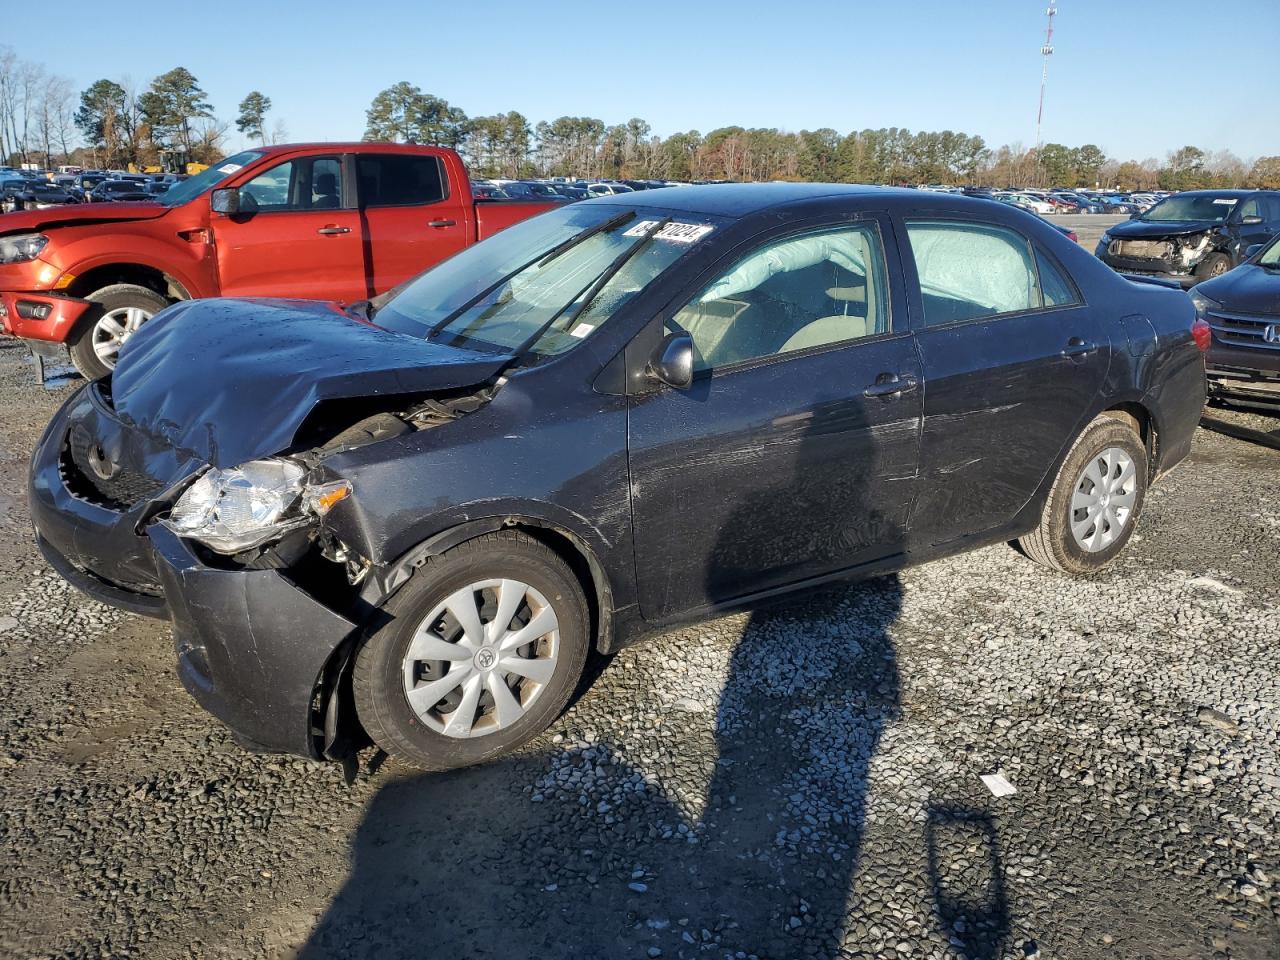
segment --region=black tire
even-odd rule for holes
[[[1198,283],[1221,275],[1232,268],[1230,257],[1224,253],[1216,252],[1208,255],[1201,260],[1194,269],[1193,273]]]
[[[99,306],[88,312],[76,331],[69,345],[72,362],[86,380],[102,379],[111,373],[114,364],[104,363],[94,350],[94,332],[102,318],[113,311],[132,308],[141,309],[148,315],[148,319],[169,305],[170,301],[155,291],[139,285],[122,283],[104,287],[88,295],[86,299]]]
[[[1040,564],[1071,575],[1086,576],[1100,572],[1122,551],[1132,535],[1140,516],[1145,496],[1148,467],[1145,446],[1133,426],[1126,421],[1103,415],[1091,422],[1080,435],[1065,459],[1044,506],[1040,523],[1034,531],[1018,540],[1017,544],[1028,557]],[[1086,551],[1077,542],[1071,531],[1072,500],[1087,465],[1106,450],[1116,446],[1129,455],[1135,467],[1135,502],[1118,536],[1107,546],[1095,552]]]
[[[354,698],[361,723],[374,742],[392,756],[423,770],[438,771],[477,764],[506,754],[546,729],[561,714],[583,672],[590,643],[590,614],[580,583],[566,562],[546,545],[521,532],[508,530],[478,537],[427,561],[383,607],[384,621],[363,643],[357,652],[353,676]],[[486,579],[514,578],[542,593],[556,615],[559,643],[554,673],[519,719],[507,727],[470,739],[452,737],[429,727],[411,707],[404,686],[404,662],[411,641],[422,619],[453,592]]]

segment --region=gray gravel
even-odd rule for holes
[[[1280,955],[1280,506],[1274,497],[1280,455],[1202,430],[1192,459],[1151,493],[1138,539],[1112,572],[1088,582],[1048,574],[1001,546],[775,609],[680,630],[619,654],[557,725],[514,759],[445,776],[422,776],[368,752],[350,788],[337,767],[245,754],[189,700],[174,678],[167,629],[81,599],[46,568],[30,545],[24,503],[25,456],[59,397],[37,389],[17,347],[0,343],[0,618],[0,957],[49,957],[579,957],[1274,958]],[[1000,772],[1018,792],[997,800],[978,777]],[[1272,430],[1277,422],[1218,412]]]

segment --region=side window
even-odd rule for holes
[[[1276,195],[1270,195],[1264,199],[1264,217],[1268,224],[1274,226],[1280,226],[1280,196]]]
[[[929,326],[982,318],[1040,308],[1041,300],[1028,242],[1022,235],[1006,228],[977,223],[907,220],[907,231],[919,278],[924,308],[924,322]]]
[[[806,234],[770,243],[750,253],[682,308],[667,324],[669,330],[685,330],[691,335],[695,348],[695,370],[704,371],[770,355],[782,354],[890,332],[886,274],[879,230],[872,224]]]
[[[433,203],[444,199],[447,194],[441,162],[438,158],[395,154],[357,156],[357,165],[361,202],[364,207],[409,206]]]
[[[241,187],[242,205],[246,196],[252,202],[244,207],[261,212],[323,210],[340,208],[342,204],[342,171],[340,157],[320,157],[286,161],[265,171]]]
[[[1250,198],[1241,204],[1238,213],[1238,219],[1241,220],[1246,217],[1263,215],[1257,198]]]
[[[1036,262],[1038,270],[1043,301],[1045,307],[1073,305],[1082,302],[1075,287],[1054,260],[1037,246],[1035,250]]]

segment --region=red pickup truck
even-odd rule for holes
[[[433,147],[373,143],[275,145],[240,153],[179,184],[152,203],[98,203],[0,215],[0,319],[6,332],[22,338],[41,355],[58,355],[67,347],[76,366],[90,380],[107,375],[113,367],[121,345],[139,326],[173,301],[212,296],[309,298],[349,303],[377,295],[478,240],[555,204],[473,202],[467,170],[455,151]]]

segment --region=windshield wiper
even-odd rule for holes
[[[438,333],[464,313],[469,310],[516,275],[536,264],[540,268],[574,247],[602,232],[622,224],[637,215],[633,209],[618,214],[565,240],[550,251],[522,264],[482,290],[476,295],[432,326],[424,335],[424,339],[429,339]]]
[[[579,300],[572,300],[557,311],[514,349],[511,363],[515,363],[524,358],[553,325],[560,319],[575,301],[579,304],[570,316],[566,328],[572,330],[576,322],[608,283],[634,255],[647,246],[656,234],[672,221],[672,217],[668,216],[651,226],[644,234],[639,241],[620,253],[610,264],[597,280],[589,286]]]

